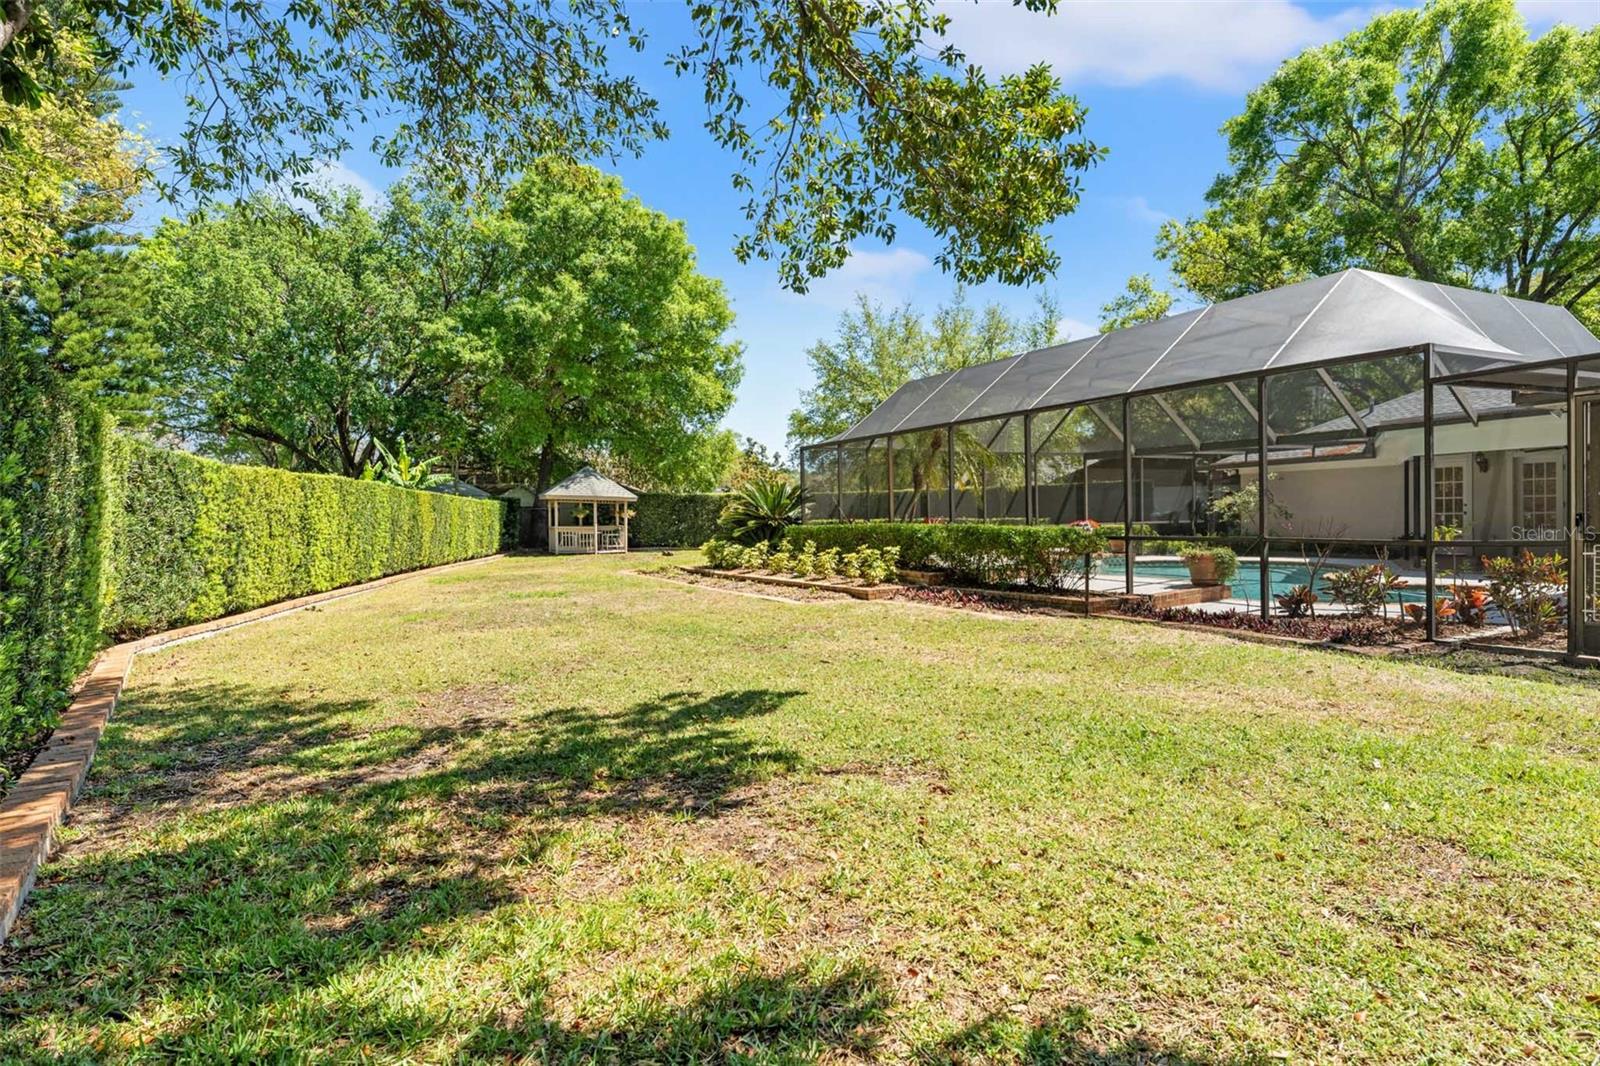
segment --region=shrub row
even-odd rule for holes
[[[986,523],[955,523],[925,524],[881,521],[877,522],[817,523],[793,527],[785,535],[785,546],[794,551],[810,540],[820,549],[897,548],[901,566],[913,569],[944,569],[959,581],[995,585],[1021,583],[1043,588],[1069,587],[1082,581],[1087,566],[1092,567],[1093,558],[1106,550],[1106,538],[1100,530],[1068,525],[1021,525]]]
[[[630,545],[636,547],[695,547],[716,535],[718,518],[728,499],[727,494],[717,493],[695,494],[642,493],[634,507],[634,515],[630,520]]]
[[[125,637],[196,622],[400,572],[491,554],[500,547],[502,514],[500,502],[405,489],[376,482],[227,464],[117,436],[109,449],[111,531],[103,628],[114,636]]]
[[[76,678],[108,634],[121,638],[190,623],[404,571],[490,554],[501,544],[501,503],[405,489],[379,483],[225,464],[114,435],[105,416],[69,396],[44,368],[25,355],[0,361],[0,760],[22,749],[54,722]]]
[[[7,353],[0,368],[0,758],[25,745],[54,721],[72,683],[98,647],[104,529],[103,453],[109,432],[105,417],[69,397],[27,353]]]

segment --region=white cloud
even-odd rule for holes
[[[824,277],[812,283],[806,294],[793,297],[816,306],[842,310],[853,304],[858,294],[887,305],[899,304],[909,298],[917,278],[934,266],[932,260],[922,253],[906,248],[893,248],[880,251],[854,249],[844,264]]]
[[[1173,216],[1166,212],[1151,206],[1146,198],[1140,194],[1133,196],[1111,198],[1116,202],[1121,204],[1128,218],[1134,222],[1156,227],[1165,222],[1172,220]]]
[[[383,193],[372,181],[342,162],[334,161],[321,164],[307,175],[293,181],[285,179],[279,183],[279,190],[289,202],[304,210],[311,206],[304,198],[293,195],[292,188],[299,185],[326,192],[335,192],[345,188],[353,188],[358,194],[364,206],[371,210],[378,208],[383,202]]]
[[[1315,13],[1285,0],[1218,0],[1206,3],[1148,0],[1133,2],[1082,1],[1061,4],[1054,18],[1003,2],[952,5],[944,10],[951,16],[950,38],[966,52],[968,59],[994,72],[1015,72],[1038,62],[1048,63],[1068,87],[1087,82],[1129,86],[1171,80],[1210,90],[1235,91],[1250,88],[1285,59],[1308,47],[1341,37],[1367,21],[1378,7],[1355,5]]]
[[[1600,4],[1592,0],[1518,0],[1518,7],[1534,31],[1539,32],[1558,22],[1570,23],[1584,29],[1600,22]]]
[[[1099,331],[1096,325],[1069,316],[1058,319],[1055,342],[1060,343],[1072,340],[1077,340],[1096,335]]]

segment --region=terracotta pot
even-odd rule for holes
[[[1218,574],[1217,560],[1211,555],[1193,555],[1185,559],[1192,584],[1199,587],[1209,587],[1221,584]]]

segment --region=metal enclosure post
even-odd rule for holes
[[[886,486],[887,500],[886,518],[891,521],[895,520],[896,514],[894,492],[895,477],[894,462],[894,436],[885,436],[887,484]]]
[[[1581,419],[1577,397],[1577,363],[1569,362],[1567,368],[1567,410],[1568,424],[1566,465],[1568,486],[1568,585],[1567,592],[1568,656],[1575,657],[1583,651],[1580,628],[1583,624],[1583,602],[1594,599],[1596,589],[1582,587],[1585,579],[1580,574],[1580,567],[1584,566],[1585,536],[1584,527],[1594,521],[1594,516],[1579,512],[1578,507],[1587,507],[1587,490],[1582,467],[1588,462],[1586,419]]]
[[[1131,595],[1134,590],[1135,533],[1133,519],[1133,451],[1131,427],[1130,402],[1125,396],[1122,402],[1121,418],[1123,445],[1124,539],[1125,593]],[[1086,510],[1089,488],[1089,476],[1087,462],[1084,467]]]
[[[1423,382],[1424,386],[1423,402],[1424,454],[1420,480],[1422,493],[1425,548],[1426,635],[1430,641],[1438,638],[1438,624],[1436,598],[1436,547],[1434,483],[1434,391],[1432,381],[1433,376],[1434,350],[1432,344],[1424,348]]]
[[[1024,523],[1031,525],[1035,522],[1036,510],[1032,440],[1032,413],[1024,413],[1023,418],[1024,473]]]
[[[1265,620],[1271,616],[1269,508],[1269,476],[1267,415],[1268,379],[1263,375],[1257,378],[1258,460],[1257,466],[1258,488],[1258,531],[1260,539],[1258,566],[1260,586],[1260,616]]]
[[[806,520],[806,467],[807,449],[803,447],[797,449],[800,498],[801,502],[801,519],[802,525]]]
[[[842,492],[843,444],[835,445],[835,516],[840,519],[844,519]]]
[[[947,470],[947,521],[953,523],[956,519],[955,494],[955,434],[953,425],[947,425],[946,430]]]

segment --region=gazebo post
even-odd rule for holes
[[[598,539],[599,532],[598,513],[598,509],[600,505],[600,500],[597,498],[591,500],[591,525],[593,532],[592,553],[599,554]]]

